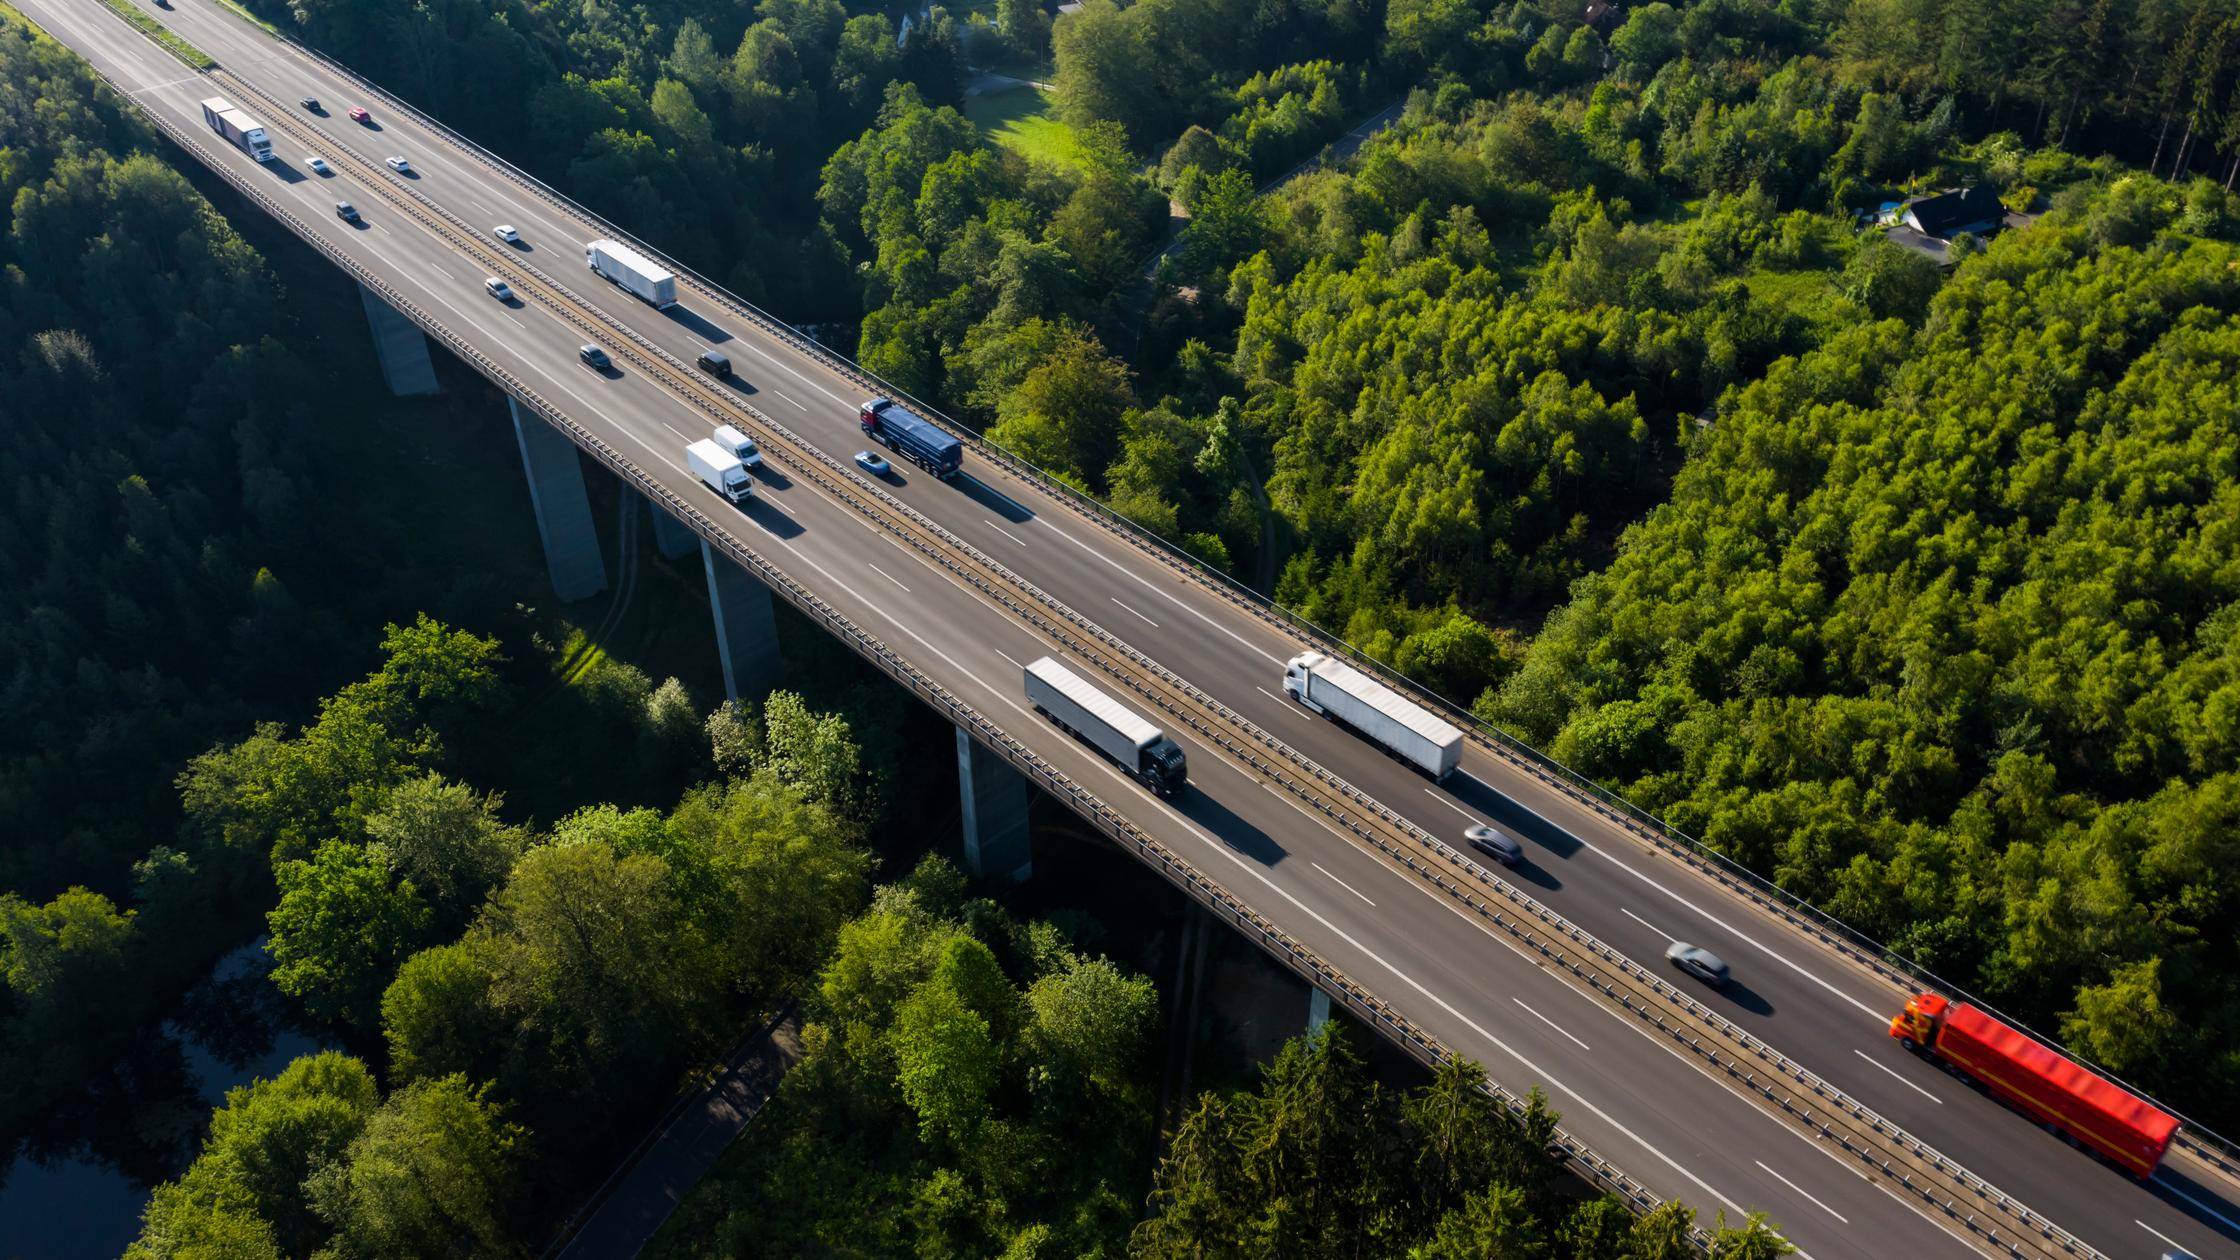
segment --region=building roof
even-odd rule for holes
[[[1934,237],[1948,237],[1962,231],[1981,231],[2001,226],[2006,212],[1995,191],[1988,186],[1979,184],[1966,188],[1946,192],[1907,203],[1905,213],[1921,232]]]

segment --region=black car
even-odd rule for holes
[[[728,378],[732,371],[732,365],[727,356],[716,350],[711,349],[702,351],[698,356],[697,363],[700,368],[717,377]]]
[[[322,113],[322,106],[316,97],[307,97],[301,99],[299,103],[302,108],[313,113]]]
[[[580,361],[598,370],[605,371],[611,366],[608,355],[596,345],[586,344],[579,347],[578,353]]]
[[[340,201],[335,204],[335,211],[341,220],[351,223],[357,223],[361,221],[360,214],[353,204],[347,201]]]

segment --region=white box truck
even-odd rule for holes
[[[737,457],[712,440],[701,439],[687,446],[688,463],[695,476],[711,489],[721,494],[734,504],[743,503],[751,497],[753,488],[747,469]]]
[[[602,239],[589,242],[585,247],[586,261],[594,272],[657,308],[665,308],[676,304],[674,275],[636,251],[616,241]]]
[[[1284,691],[1314,712],[1327,714],[1348,725],[1437,780],[1442,780],[1458,765],[1464,739],[1461,731],[1350,665],[1315,651],[1292,658],[1285,666]]]
[[[1186,755],[1161,729],[1050,657],[1044,656],[1024,668],[1024,689],[1031,702],[1064,729],[1098,749],[1160,797],[1179,795],[1187,783]]]
[[[215,97],[202,100],[200,104],[205,123],[213,131],[260,162],[270,162],[274,156],[271,143],[263,127],[225,98]]]

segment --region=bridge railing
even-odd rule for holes
[[[2151,1100],[2151,1095],[2069,1050],[1921,964],[1848,926],[1805,899],[1760,876],[1652,813],[1358,648],[1162,537],[995,443],[923,400],[876,377],[846,354],[802,334],[792,326],[668,255],[326,54],[284,34],[281,42],[449,140],[466,155],[548,203],[639,250],[679,274],[774,338],[786,343],[872,394],[896,399],[961,436],[981,457],[1073,508],[1077,514],[1167,565],[1197,578],[1234,606],[1330,655],[1340,656],[1437,712],[1483,749],[1579,799],[1605,816],[1681,858],[1708,877],[1903,989],[1934,989],[1986,1010],[2040,1043]],[[2155,1104],[2183,1121],[2190,1150],[2232,1176],[2240,1177],[2240,1145],[2158,1100]]]

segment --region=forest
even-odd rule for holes
[[[527,0],[246,0],[256,10],[1156,533],[2213,1126],[2240,1110],[2240,852],[2240,467],[2240,18],[2228,0],[1709,0],[1589,9],[1575,0],[1095,0],[1063,17],[1030,0],[911,14],[850,0],[557,5]],[[1178,1254],[1282,1236],[1296,1255],[1337,1245],[1218,1209],[1229,1188],[1315,1171],[1390,1209],[1399,1252],[1655,1255],[1657,1230],[1550,1194],[1544,1153],[1487,1114],[1443,1183],[1393,1153],[1421,1143],[1428,1086],[1374,1086],[1337,1038],[1288,1050],[1254,1091],[1211,1094],[1163,1144],[1144,1111],[1150,985],[1049,924],[987,902],[937,864],[877,884],[887,787],[864,769],[897,720],[847,688],[708,715],[684,685],[611,660],[553,698],[553,647],[515,607],[534,595],[456,565],[457,547],[361,526],[387,485],[317,486],[319,344],[265,258],[71,56],[0,13],[0,469],[0,975],[0,1131],[20,1141],[226,949],[268,931],[275,985],[345,1046],[229,1098],[191,1167],[157,1193],[135,1254],[400,1254],[433,1240],[507,1254],[735,1024],[798,992],[822,1036],[771,1110],[769,1148],[727,1164],[696,1211],[701,1246],[889,1253],[901,1233],[928,1255]],[[1867,225],[1884,204],[1965,184],[1991,187],[2015,227],[1953,240],[1942,266]],[[993,66],[1041,78],[1075,160],[1031,158],[971,121],[975,76]],[[1082,1108],[1115,1117],[1064,1179],[1023,1184],[958,1134],[1046,1150]],[[1275,1162],[1251,1136],[1308,1086],[1357,1099],[1333,1132]],[[568,731],[581,782],[554,793],[492,732]],[[642,927],[590,958],[551,923],[574,898]],[[392,1178],[419,1159],[479,1170],[454,1202],[413,1201]],[[1317,156],[1361,122],[1392,120],[1343,162]],[[1074,1003],[1092,985],[1124,1018],[1092,1030]],[[807,1181],[810,1145],[842,1148],[828,1182]],[[778,896],[798,920],[740,913]]]

